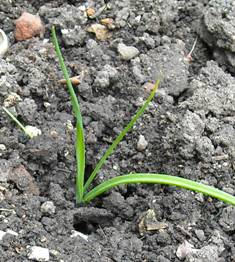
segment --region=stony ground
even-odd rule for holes
[[[235,261],[235,209],[223,203],[196,193],[172,187],[153,185],[131,185],[118,187],[98,198],[86,207],[75,206],[74,185],[75,168],[74,147],[74,120],[67,90],[58,80],[63,78],[50,38],[50,29],[52,25],[56,26],[66,63],[72,76],[82,75],[82,82],[75,89],[79,96],[86,134],[86,170],[88,175],[104,151],[147,97],[149,87],[160,75],[164,76],[155,99],[142,117],[107,162],[94,183],[97,184],[105,179],[132,172],[158,172],[176,175],[212,185],[234,195],[235,191],[235,40],[235,2],[231,0],[177,0],[139,0],[81,1],[75,0],[59,1],[0,0],[0,24],[10,41],[9,50],[0,61],[0,103],[12,109],[24,125],[31,125],[41,130],[41,135],[29,140],[1,110],[0,121],[0,247],[1,261],[31,261],[38,249],[40,254],[36,261],[45,255],[44,261],[149,261],[165,262],[174,261],[198,262]],[[39,15],[45,25],[45,32],[41,36],[17,42],[14,35],[15,21],[24,11]],[[104,18],[112,18],[107,25],[99,27]],[[87,16],[87,7],[95,10],[95,15]],[[190,53],[195,42],[195,49]]]

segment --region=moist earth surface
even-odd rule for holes
[[[196,262],[235,261],[235,209],[231,206],[201,194],[177,188],[157,185],[130,185],[118,187],[102,195],[86,206],[77,206],[75,202],[75,179],[76,167],[74,147],[75,122],[67,89],[59,80],[63,78],[50,37],[51,26],[55,24],[63,54],[71,76],[80,76],[81,83],[74,87],[79,99],[84,122],[86,145],[86,175],[88,176],[106,149],[143,103],[156,79],[162,78],[159,90],[151,104],[106,163],[94,182],[93,186],[109,178],[132,172],[161,173],[183,177],[214,186],[235,195],[235,40],[235,2],[231,0],[189,0],[152,0],[68,1],[0,0],[0,24],[10,41],[8,52],[0,60],[0,96],[1,104],[0,127],[0,261],[99,261],[108,262],[151,261],[162,262],[177,261]],[[16,41],[14,34],[15,22],[24,11],[40,17],[44,26],[44,32],[39,36],[23,41]],[[9,107],[23,124],[39,128],[42,134],[29,140],[1,109],[3,105]],[[41,248],[36,258],[34,251]]]

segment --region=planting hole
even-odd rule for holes
[[[90,233],[95,232],[98,227],[98,224],[97,223],[93,223],[88,221],[79,221],[76,216],[76,214],[74,217],[73,226],[75,230],[87,235],[92,234]]]

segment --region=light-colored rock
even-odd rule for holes
[[[130,60],[137,56],[139,54],[139,50],[136,47],[132,46],[128,46],[122,43],[119,43],[117,47],[118,53],[122,56],[120,57],[124,60]]]
[[[4,236],[7,234],[13,235],[14,236],[18,236],[18,233],[10,229],[8,229],[5,231],[7,232],[0,230],[0,241],[2,241]]]
[[[142,135],[140,135],[137,143],[137,150],[139,151],[143,151],[147,148],[148,144],[148,143],[144,136]]]
[[[30,260],[41,261],[49,261],[49,249],[40,247],[38,246],[32,246],[30,249],[28,256],[28,257]]]
[[[91,25],[91,26],[87,28],[87,31],[95,34],[95,35],[98,40],[105,41],[111,37],[111,34],[106,27],[100,24],[95,24]]]
[[[3,103],[4,107],[9,107],[14,106],[17,102],[22,101],[21,97],[17,94],[13,92],[12,92],[5,98]]]
[[[27,132],[28,133],[29,133],[31,138],[34,137],[38,136],[42,134],[41,130],[36,127],[28,125],[26,126],[25,127],[25,128]]]
[[[6,150],[6,146],[4,144],[0,144],[0,154],[1,156],[1,152],[5,151]]]
[[[7,233],[1,230],[0,231],[0,240],[1,242],[3,238],[6,234]]]
[[[55,206],[53,202],[51,201],[48,201],[44,202],[41,206],[41,212],[43,213],[50,214],[54,214],[55,212]]]
[[[23,12],[23,13],[15,22],[15,37],[17,41],[22,41],[44,33],[44,29],[45,30],[42,22],[39,16],[33,15],[29,13],[25,12]]]
[[[0,29],[0,58],[4,56],[4,55],[7,51],[9,47],[9,44],[8,39],[4,31]]]
[[[180,244],[176,252],[176,256],[180,259],[185,259],[189,254],[193,252],[193,245],[189,243],[189,242],[185,240],[182,244]]]
[[[79,236],[81,238],[88,242],[88,235],[86,235],[78,231],[72,230],[72,233],[71,238],[74,238]]]

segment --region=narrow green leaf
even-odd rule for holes
[[[120,176],[108,180],[104,182],[97,186],[85,195],[83,199],[85,203],[89,202],[96,197],[101,194],[116,186],[124,184],[145,183],[158,184],[162,184],[174,186],[187,189],[205,194],[206,195],[216,198],[227,203],[231,204],[235,206],[235,197],[231,195],[213,187],[196,182],[186,179],[179,177],[161,174],[156,174],[142,173],[138,174],[136,173]]]
[[[2,107],[3,109],[16,124],[20,127],[27,136],[29,136],[29,138],[32,138],[33,137],[31,133],[27,131],[27,130],[20,122],[7,108],[3,107]]]
[[[94,170],[90,176],[85,184],[84,188],[84,192],[86,192],[99,171],[106,160],[113,152],[117,146],[119,144],[126,134],[133,126],[138,119],[143,113],[149,104],[150,102],[154,97],[155,93],[158,88],[160,81],[161,80],[157,80],[151,93],[148,98],[145,102],[143,106],[139,109],[135,115],[128,124],[116,138],[114,141],[106,151],[102,157],[99,161]]]
[[[82,118],[80,110],[80,108],[78,100],[73,88],[71,81],[70,81],[68,72],[66,67],[64,61],[60,48],[57,38],[55,30],[55,28],[53,25],[52,30],[52,38],[56,53],[59,60],[60,66],[67,84],[69,91],[71,101],[74,114],[75,114],[76,120],[76,142],[75,146],[76,152],[76,164],[77,168],[76,183],[76,198],[77,202],[82,202],[84,190],[83,185],[84,187],[84,183],[85,161],[85,147],[84,134]]]

